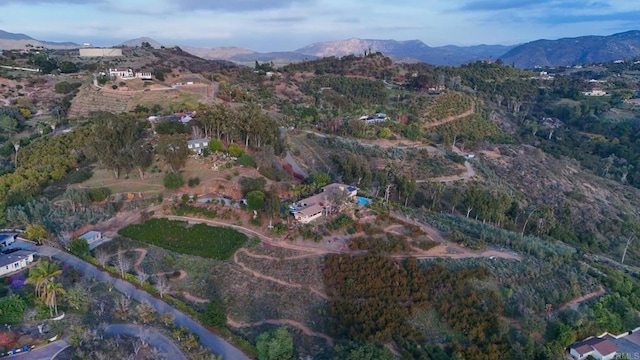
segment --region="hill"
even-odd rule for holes
[[[35,39],[27,35],[19,33],[13,33],[1,30],[0,31],[0,50],[23,49],[30,46],[35,47],[44,47],[52,49],[72,49],[80,47],[80,45],[72,42],[54,42]]]
[[[553,40],[538,40],[517,46],[500,57],[507,64],[512,64],[520,68],[532,68],[536,66],[569,66],[584,63],[594,63],[607,62],[622,59],[629,59],[640,55],[640,31],[635,30],[606,36],[586,36]]]
[[[140,37],[138,38],[129,40],[121,43],[116,46],[121,47],[121,46],[132,47],[141,47],[143,43],[148,43],[151,47],[156,49],[160,49],[163,45],[157,41],[151,38],[147,37]]]

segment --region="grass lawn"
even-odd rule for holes
[[[185,222],[165,219],[151,219],[144,223],[126,226],[118,232],[122,236],[148,243],[179,253],[195,255],[208,258],[227,259],[231,257],[236,250],[246,242],[247,236],[233,229],[220,227],[213,227],[202,224],[196,224],[191,226]]]

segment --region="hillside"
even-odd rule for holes
[[[640,55],[640,31],[630,31],[607,36],[586,36],[553,40],[538,40],[517,46],[499,57],[507,64],[512,64],[520,68],[532,68],[536,66],[571,66],[576,64],[609,62],[616,60],[632,59]]]

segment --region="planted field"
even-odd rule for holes
[[[126,226],[118,232],[122,236],[152,244],[175,252],[194,255],[211,258],[224,259],[230,258],[235,251],[246,242],[247,236],[232,229],[219,227],[213,227],[202,224],[189,225],[185,222],[165,219],[151,219],[144,223]]]

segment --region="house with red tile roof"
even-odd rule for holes
[[[617,348],[608,337],[591,337],[582,341],[574,343],[570,348],[570,354],[574,360],[583,360],[590,356],[597,360],[611,360],[617,355]]]

